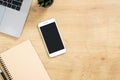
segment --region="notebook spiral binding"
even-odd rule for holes
[[[5,72],[8,77],[9,80],[13,80],[12,76],[7,68],[7,67],[4,62],[1,56],[0,57],[0,61],[1,65],[3,68]]]

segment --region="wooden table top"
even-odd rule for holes
[[[54,4],[50,7],[45,9],[38,6],[37,1],[38,0],[33,0],[29,15],[28,16],[23,32],[20,38],[18,39],[9,36],[4,34],[0,33],[0,53],[1,53],[18,44],[24,41],[29,39],[32,43],[39,56],[45,67],[51,79],[52,80],[120,80],[120,0],[54,0]],[[53,58],[49,58],[48,56],[41,37],[37,27],[37,24],[42,21],[49,19],[54,17],[55,18],[59,26],[60,31],[67,50],[66,54]]]

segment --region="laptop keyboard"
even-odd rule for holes
[[[7,6],[5,7],[11,8],[15,10],[20,11],[23,0],[0,0],[0,5]]]

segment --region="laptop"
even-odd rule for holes
[[[24,24],[26,20],[29,10],[30,6],[32,2],[32,0],[0,0],[0,32],[7,34],[14,37],[19,38],[22,32]]]

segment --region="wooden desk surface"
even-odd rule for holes
[[[38,6],[37,1],[38,0],[33,0],[32,7],[31,5],[30,13],[27,20],[21,37],[18,39],[0,33],[0,53],[28,39],[31,40],[32,43],[37,52],[45,67],[52,80],[120,80],[120,0],[54,0],[54,3],[50,8],[44,9]],[[38,23],[53,17],[56,18],[62,36],[67,50],[66,54],[53,58],[49,58],[46,51],[40,35],[37,26]]]

